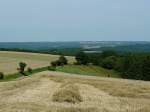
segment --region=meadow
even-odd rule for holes
[[[42,67],[49,66],[51,61],[53,61],[57,60],[59,56],[57,55],[42,54],[36,53],[32,53],[18,52],[14,52],[0,51],[0,72],[2,72],[6,74],[10,74],[15,73],[17,72],[18,64],[19,62],[23,62],[27,63],[28,67],[30,67],[34,69],[34,68],[38,68]],[[69,61],[69,63],[73,63],[74,61],[74,57],[72,57],[68,56],[67,58]]]
[[[107,77],[111,77],[120,78],[120,77],[119,73],[113,70],[109,70],[98,66],[91,65],[85,66],[87,65],[68,65],[60,67],[59,68],[58,66],[56,70],[62,72],[68,73],[72,73],[82,75],[96,76]]]
[[[0,82],[0,112],[150,112],[150,84],[149,82],[129,80],[112,78],[106,78],[91,76],[87,76],[71,74],[59,72],[54,72],[47,71],[38,73],[29,77],[24,77],[8,82]]]

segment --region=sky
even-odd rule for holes
[[[150,41],[150,0],[0,0],[0,42],[14,42],[45,41]]]

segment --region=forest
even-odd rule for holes
[[[107,69],[111,69],[115,70],[119,72],[122,78],[131,79],[141,80],[150,81],[150,54],[148,53],[123,53],[125,54],[118,53],[114,51],[103,51],[102,53],[88,54],[87,54],[83,52],[79,52],[76,56],[77,64],[81,64],[85,65],[90,64],[100,66]]]

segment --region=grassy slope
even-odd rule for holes
[[[45,67],[43,66],[47,66],[51,63],[50,62],[55,60],[58,59],[58,56],[56,55],[43,54],[33,53],[15,52],[10,52],[4,51],[0,51],[0,72],[4,72],[5,74],[9,74],[17,72],[18,63],[22,61],[27,63],[28,65],[28,67],[36,68]],[[70,63],[71,63],[75,60],[74,59],[73,57],[67,57]]]
[[[29,112],[150,112],[150,82],[126,80],[111,78],[105,78],[90,76],[89,77],[78,75],[55,72],[43,72],[26,78],[22,78],[15,81],[5,82],[0,82],[0,112],[24,112],[22,111]],[[53,99],[57,93],[58,97],[56,101]],[[62,90],[68,94],[60,94]],[[76,101],[79,97],[80,96],[82,100]],[[70,102],[75,100],[75,103]],[[74,95],[77,96],[78,97],[74,97]],[[76,93],[76,89],[78,90]]]
[[[119,77],[119,73],[118,73],[113,70],[109,70],[96,66],[91,66],[77,65],[66,65],[68,66],[61,67],[57,67],[57,71],[65,72],[70,73],[78,74],[83,75],[98,76],[106,77],[110,76],[111,77]]]

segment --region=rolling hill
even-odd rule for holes
[[[18,52],[14,52],[0,51],[0,72],[4,72],[5,74],[9,74],[17,72],[18,63],[20,62],[24,62],[27,63],[28,67],[36,68],[43,67],[50,65],[50,62],[58,59],[59,56],[57,55],[42,54],[36,53],[32,53]],[[74,61],[74,57],[70,57],[68,56],[69,63],[73,63]]]
[[[30,77],[24,77],[17,79],[13,81],[5,82],[0,82],[0,112],[150,112],[150,83],[148,82],[119,79],[111,78],[103,78],[92,76],[82,76],[73,74],[69,74],[60,72],[52,72],[47,71],[36,74]]]

